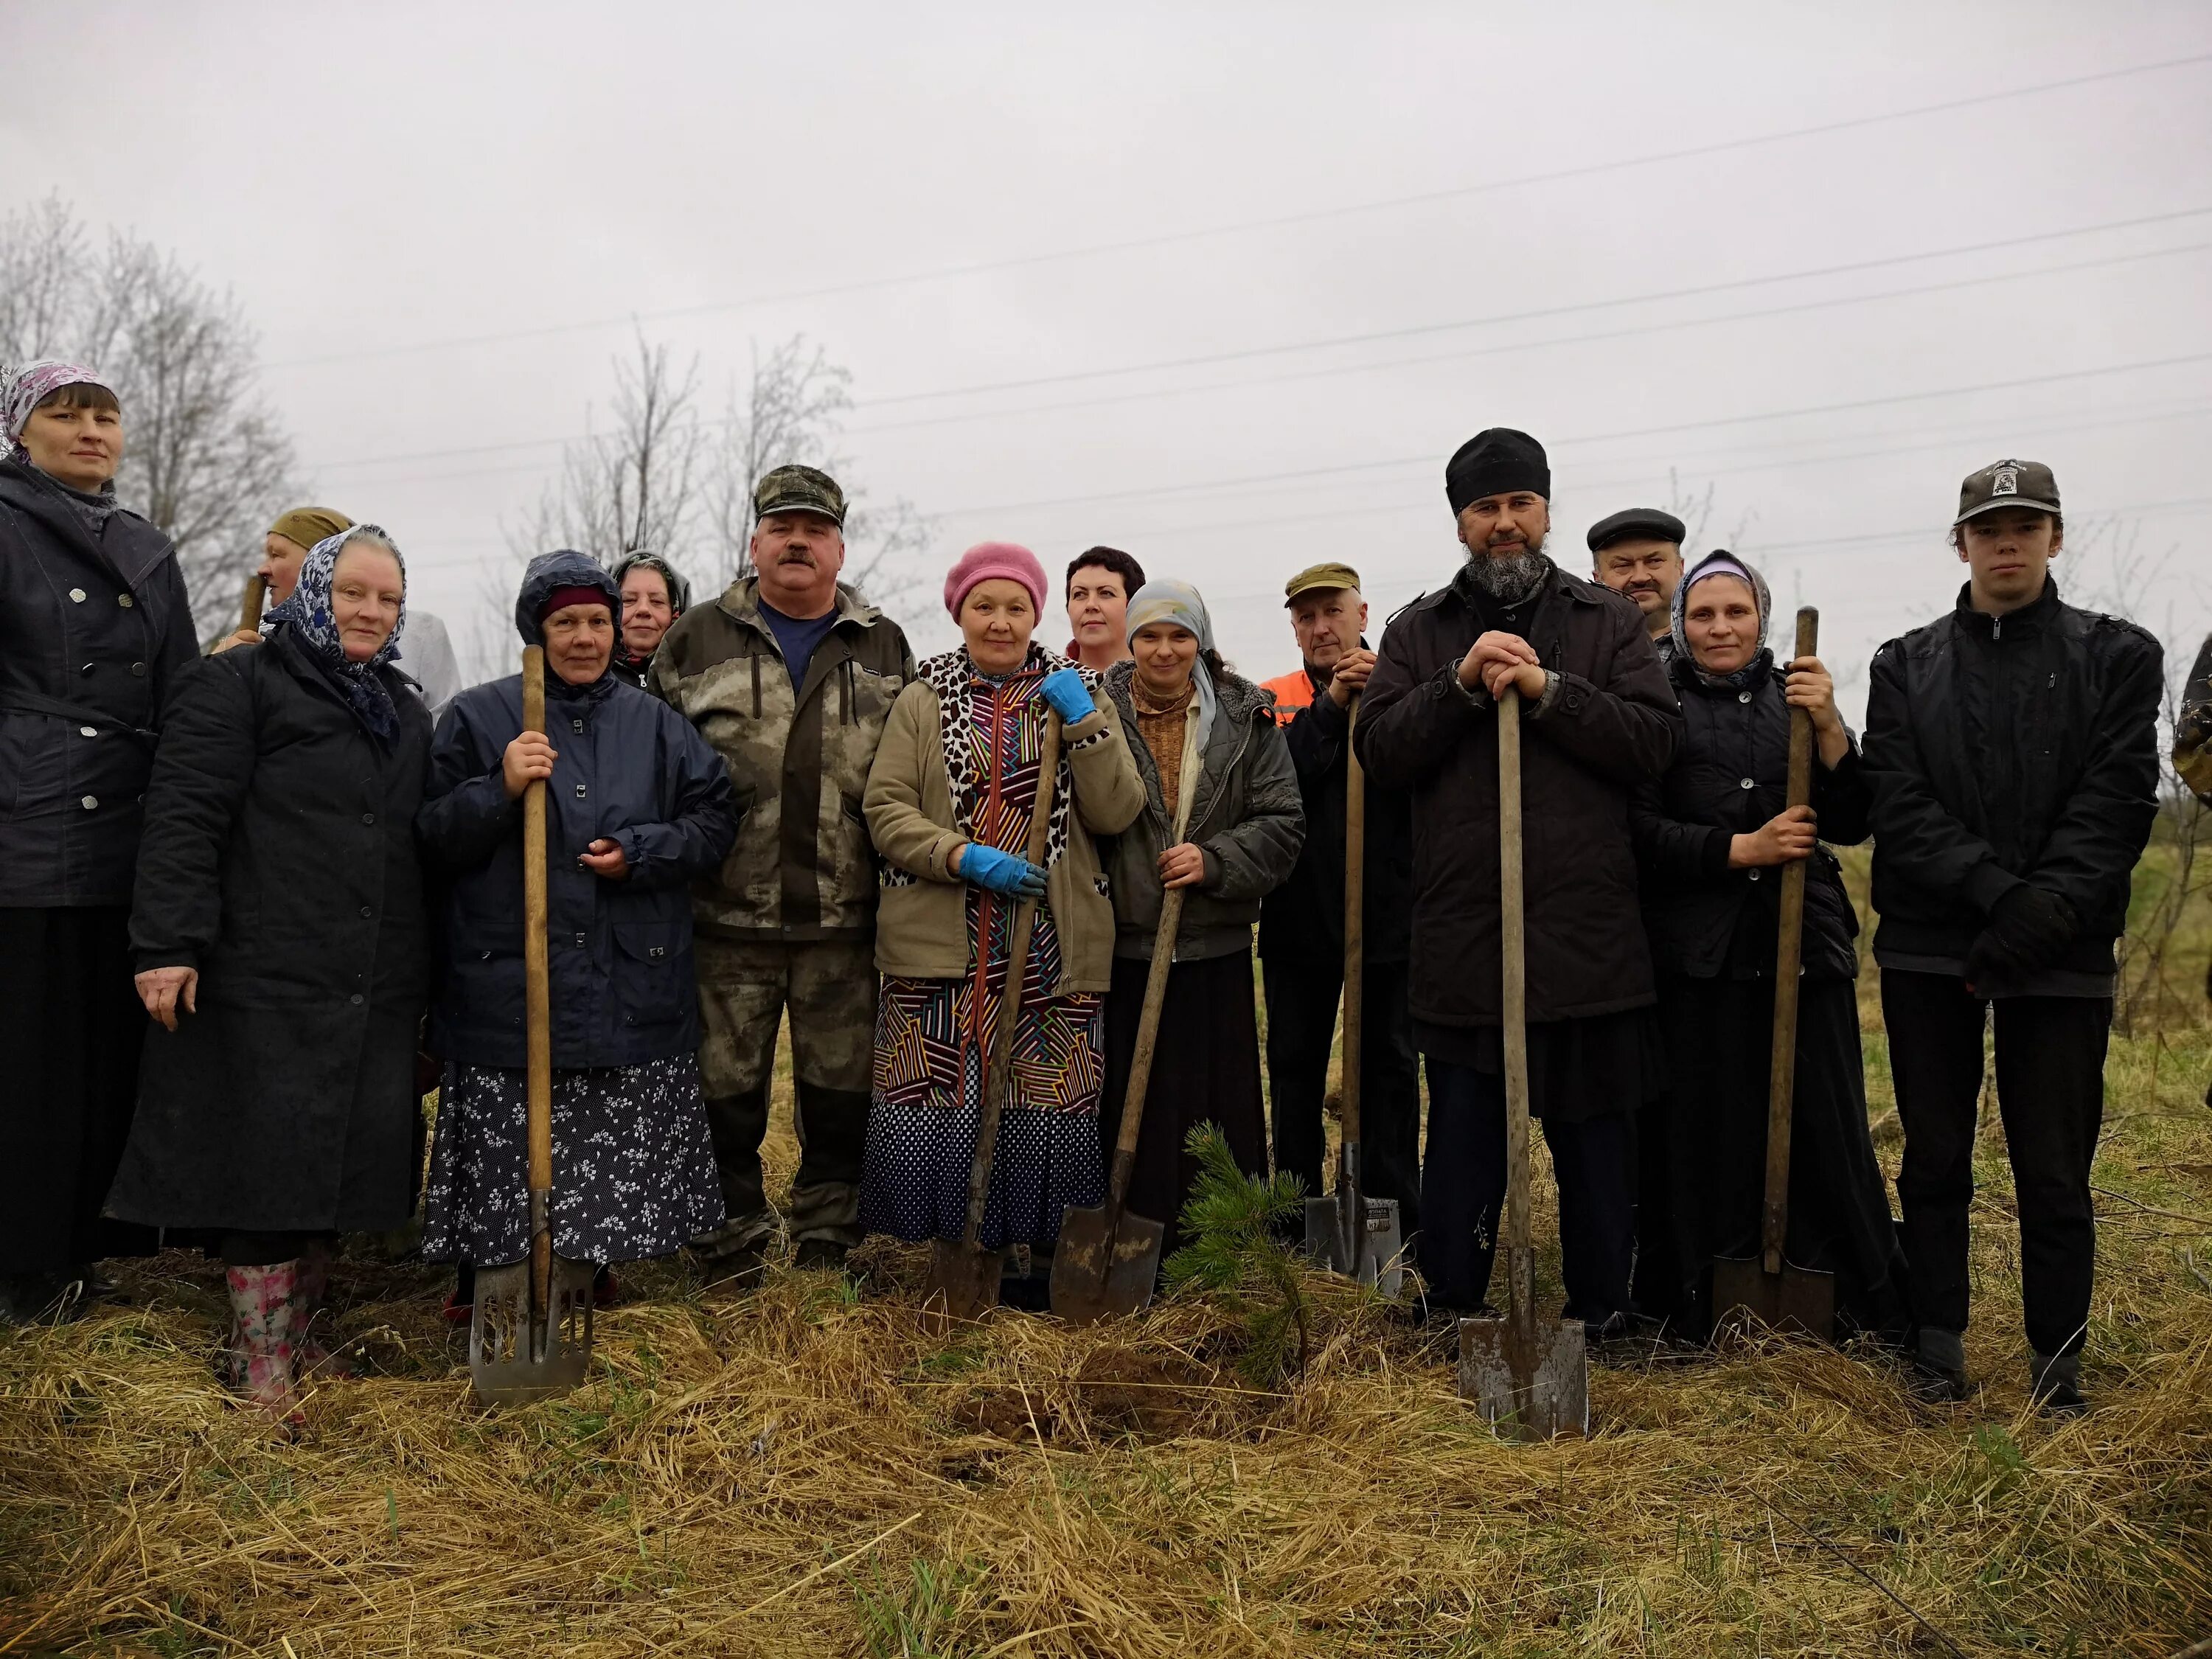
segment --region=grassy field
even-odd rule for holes
[[[1278,1393],[1238,1382],[1235,1322],[1195,1300],[1091,1333],[1013,1316],[951,1340],[924,1335],[914,1312],[916,1253],[872,1244],[860,1282],[784,1270],[753,1295],[706,1294],[672,1266],[627,1273],[628,1300],[603,1318],[592,1380],[569,1400],[496,1415],[471,1403],[459,1336],[438,1320],[439,1272],[362,1258],[339,1265],[339,1325],[372,1371],[316,1395],[301,1443],[271,1444],[214,1377],[222,1319],[218,1275],[180,1254],[128,1272],[134,1304],[0,1339],[0,1651],[19,1654],[952,1656],[2177,1654],[2212,1633],[2212,1060],[2200,995],[2211,927],[2198,895],[2111,1056],[2106,1130],[2094,1175],[2103,1224],[2086,1380],[2097,1409],[2060,1425],[2027,1409],[2010,1186],[1993,1112],[1980,1145],[1970,1361],[1982,1390],[1961,1407],[1919,1405],[1878,1357],[1778,1343],[1596,1370],[1592,1440],[1524,1449],[1497,1443],[1455,1396],[1447,1353],[1368,1296],[1318,1280],[1320,1349],[1302,1380]],[[1876,1137],[1893,1173],[1897,1144],[1878,1008],[1867,1000],[1868,1051]],[[2154,849],[2137,882],[2145,918],[2176,869],[2171,849]]]

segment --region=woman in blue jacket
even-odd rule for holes
[[[695,1060],[701,1036],[694,989],[690,881],[717,866],[735,841],[739,811],[723,763],[681,714],[608,672],[620,625],[619,590],[587,555],[558,550],[532,561],[522,583],[515,618],[523,640],[546,648],[546,733],[524,733],[519,674],[462,692],[440,720],[418,831],[434,866],[447,873],[443,979],[430,1017],[429,1048],[446,1062],[426,1204],[425,1257],[476,1266],[516,1261],[527,1249],[521,798],[532,781],[547,780],[555,1251],[600,1264],[668,1255],[725,1218]]]

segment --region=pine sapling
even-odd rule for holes
[[[1164,1265],[1170,1287],[1194,1286],[1217,1295],[1224,1309],[1243,1322],[1246,1340],[1238,1370],[1255,1387],[1269,1388],[1302,1373],[1309,1358],[1311,1330],[1310,1311],[1299,1262],[1277,1235],[1303,1212],[1304,1184],[1294,1174],[1279,1173],[1271,1178],[1250,1176],[1239,1167],[1219,1127],[1209,1122],[1194,1127],[1185,1146],[1200,1170],[1180,1218],[1186,1243]]]

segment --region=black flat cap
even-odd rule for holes
[[[1480,432],[1461,447],[1446,464],[1447,497],[1455,516],[1472,502],[1491,495],[1525,491],[1550,499],[1551,480],[1547,455],[1540,442],[1523,432],[1510,428],[1490,428]]]
[[[1619,511],[1594,524],[1586,533],[1589,548],[1594,553],[1612,543],[1633,537],[1674,543],[1679,546],[1686,538],[1686,527],[1680,519],[1659,508],[1637,507]]]

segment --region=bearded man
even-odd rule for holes
[[[1520,696],[1529,1093],[1557,1169],[1568,1313],[1601,1342],[1626,1332],[1635,1205],[1635,1111],[1659,1096],[1664,1076],[1651,962],[1641,925],[1629,810],[1633,787],[1665,772],[1680,732],[1680,714],[1636,604],[1559,569],[1545,553],[1552,481],[1542,446],[1523,432],[1493,428],[1464,444],[1446,466],[1447,495],[1468,556],[1451,582],[1392,619],[1367,686],[1353,743],[1372,783],[1411,793],[1413,867],[1411,1005],[1415,1043],[1426,1060],[1431,1104],[1417,1254],[1433,1317],[1473,1316],[1484,1307],[1506,1180],[1498,719],[1509,685]]]

